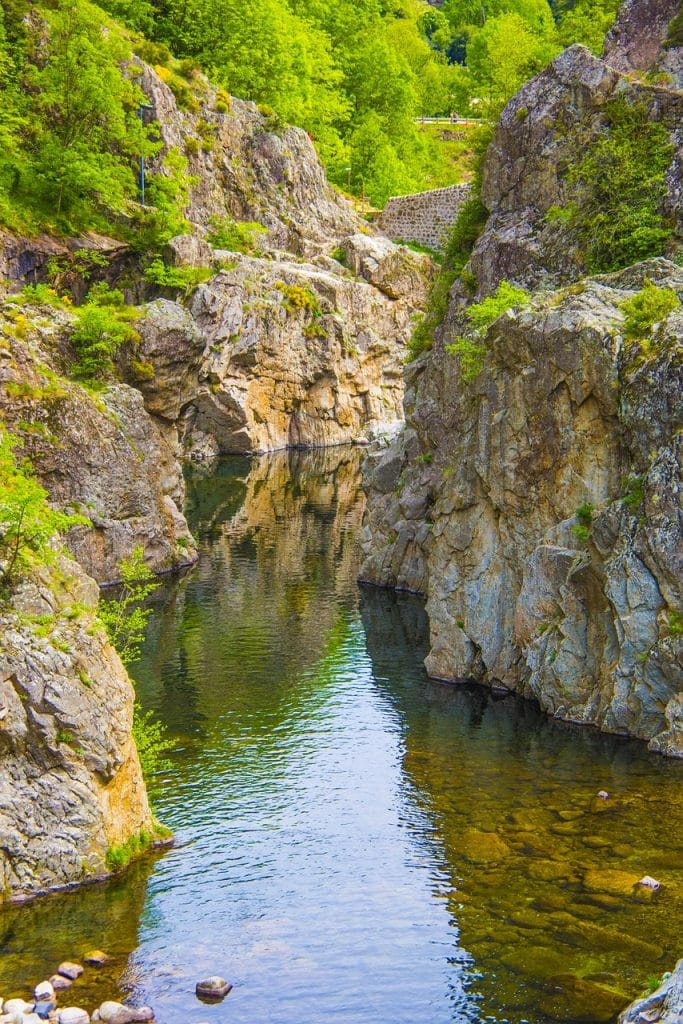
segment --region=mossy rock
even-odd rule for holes
[[[469,828],[464,834],[460,845],[461,851],[468,860],[477,863],[496,863],[508,857],[512,852],[510,847],[494,832],[484,832]]]

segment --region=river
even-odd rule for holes
[[[160,587],[141,659],[133,669],[140,701],[167,725],[176,743],[169,767],[153,783],[157,816],[176,831],[176,848],[138,864],[120,879],[0,912],[1,994],[18,993],[94,945],[112,957],[102,970],[89,969],[70,991],[69,1001],[91,1010],[106,997],[153,1005],[160,1024],[441,1024],[448,1022],[605,1021],[681,956],[680,922],[683,918],[683,824],[680,765],[647,753],[642,744],[550,721],[533,705],[474,686],[449,686],[429,681],[423,670],[428,628],[419,599],[356,586],[357,538],[362,512],[358,451],[338,449],[312,453],[288,452],[261,459],[227,458],[211,471],[191,470],[188,481],[188,518],[200,541],[201,559],[193,571]],[[235,989],[220,1005],[201,1005],[194,996],[194,982],[214,972],[229,978]],[[631,887],[629,878],[650,874],[662,882],[661,892]]]

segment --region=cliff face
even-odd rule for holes
[[[391,445],[372,453],[364,469],[369,508],[361,537],[364,555],[362,579],[426,592],[432,647],[425,663],[431,675],[454,680],[471,677],[533,697],[552,715],[649,740],[652,750],[683,757],[683,653],[680,632],[682,562],[681,547],[681,307],[634,342],[625,335],[622,303],[641,290],[647,278],[683,297],[683,274],[673,262],[654,259],[613,275],[580,280],[581,253],[562,248],[539,212],[557,200],[565,156],[554,125],[582,110],[597,109],[616,88],[641,89],[576,46],[521,91],[505,111],[486,164],[485,200],[492,212],[471,260],[483,294],[489,294],[504,277],[531,287],[574,280],[567,287],[535,293],[528,307],[512,309],[498,318],[481,340],[482,365],[471,374],[445,347],[466,329],[463,292],[456,286],[432,352],[408,368],[405,430]],[[680,93],[643,86],[665,119],[680,101]],[[681,181],[675,160],[669,175],[668,209],[676,211]]]
[[[106,851],[144,833],[152,837],[154,826],[132,736],[133,690],[122,664],[94,619],[98,598],[98,587],[73,561],[61,557],[53,568],[38,571],[16,591],[11,608],[0,613],[0,897],[23,898],[53,888],[87,880],[107,872]]]
[[[101,583],[117,579],[117,563],[141,543],[150,568],[161,572],[193,560],[196,548],[183,514],[184,484],[179,462],[177,437],[173,430],[145,412],[141,393],[122,383],[92,394],[65,377],[65,367],[69,355],[67,338],[73,317],[68,311],[42,310],[40,318],[28,320],[32,312],[8,304],[0,309],[2,340],[0,347],[0,413],[7,427],[22,439],[24,454],[29,456],[53,503],[78,508],[93,525],[73,529],[66,542],[84,569]]]
[[[140,328],[143,337],[140,356],[154,368],[154,379],[140,385],[148,411],[179,425],[185,449],[198,456],[220,452],[265,451],[292,445],[326,445],[366,439],[370,432],[400,419],[403,388],[401,366],[413,314],[424,299],[431,266],[429,258],[361,234],[347,238],[340,248],[346,263],[357,266],[358,276],[330,257],[313,264],[239,256],[231,257],[231,266],[196,291],[187,310],[163,299],[151,304]]]

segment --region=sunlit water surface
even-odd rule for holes
[[[210,473],[193,472],[188,483],[188,516],[202,543],[197,569],[159,590],[143,657],[134,670],[141,703],[167,723],[177,747],[154,792],[158,816],[176,832],[176,848],[135,867],[124,878],[0,913],[0,995],[20,994],[65,959],[97,945],[112,955],[105,969],[88,969],[67,999],[91,1010],[106,997],[152,1004],[161,1024],[436,1024],[454,1021],[605,1021],[679,956],[683,871],[680,766],[647,753],[642,745],[547,721],[532,705],[473,687],[451,687],[428,681],[423,671],[427,626],[418,600],[356,587],[357,537],[362,511],[356,450],[225,460]],[[234,992],[220,1005],[201,1005],[194,996],[195,981],[216,972],[234,982]],[[648,873],[664,884],[657,896],[630,887],[627,878]]]

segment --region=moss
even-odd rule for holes
[[[110,846],[106,851],[105,860],[108,869],[113,873],[117,873],[123,870],[133,861],[137,859],[156,845],[172,838],[172,831],[153,818],[152,830],[142,829],[128,838],[124,843]]]
[[[281,281],[276,281],[275,288],[283,295],[283,300],[282,304],[289,315],[293,315],[301,311],[306,311],[311,313],[315,316],[319,316],[321,312],[317,297],[310,288],[297,285],[289,285]]]

